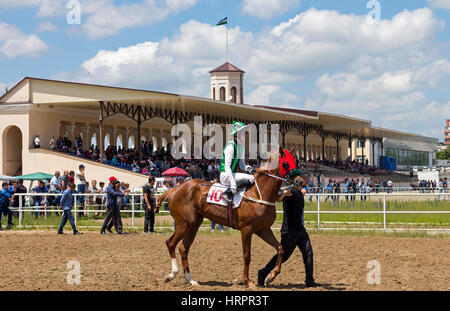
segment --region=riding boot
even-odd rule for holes
[[[237,187],[238,189],[247,188],[251,186],[253,184],[248,180],[242,180],[237,182]]]
[[[231,190],[231,188],[228,188],[227,190],[222,193],[222,198],[229,203],[232,203],[233,201],[234,195]]]

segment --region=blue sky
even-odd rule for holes
[[[0,0],[0,93],[27,76],[131,87],[201,96],[209,96],[208,71],[228,60],[246,71],[245,94],[247,103],[300,108],[339,113],[373,121],[374,125],[436,137],[443,141],[444,118],[450,117],[450,55],[449,44],[450,0],[423,0],[395,1],[379,0],[381,10],[380,23],[371,26],[367,20],[367,0],[318,1],[302,0],[145,0],[125,1],[103,0],[81,0],[81,25],[68,25],[66,18],[68,12],[66,0]],[[214,27],[215,23],[227,15],[229,23],[230,55],[225,55],[225,27]]]

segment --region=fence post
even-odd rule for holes
[[[24,197],[25,196],[20,195],[22,196],[19,196],[19,227],[22,227],[22,216],[23,218],[22,213],[23,213],[22,210],[22,201]]]
[[[135,223],[135,213],[134,215],[135,207],[135,196],[136,195],[132,194],[132,226],[134,229]]]
[[[320,198],[318,194],[317,196],[318,210],[318,215],[317,213],[318,217],[318,230],[320,230]]]
[[[76,226],[77,224],[77,196],[75,193],[74,198],[74,220]]]
[[[384,231],[386,231],[386,193],[384,193],[383,198],[384,196],[383,201],[383,217]]]
[[[44,199],[44,218],[47,219],[47,197],[45,194]]]

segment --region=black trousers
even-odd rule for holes
[[[144,232],[154,232],[155,214],[153,206],[150,210],[146,207],[145,206],[145,209],[145,215],[144,228]]]
[[[291,232],[282,234],[281,240],[281,244],[283,248],[284,253],[282,262],[287,261],[292,254],[296,247],[298,247],[302,254],[306,274],[305,283],[314,282],[313,273],[313,252],[310,240],[308,235],[305,229],[297,232]],[[275,268],[278,257],[277,253],[268,263],[265,267],[260,270],[264,275],[267,275]]]
[[[8,225],[12,225],[12,219],[13,213],[9,208],[8,206],[3,206],[5,207],[0,207],[0,227],[1,229],[1,225],[2,215],[7,215],[8,219]]]
[[[107,211],[107,215],[102,226],[101,231],[101,232],[105,232],[106,228],[108,227],[109,229],[113,227],[111,226],[112,227],[107,226],[111,224],[110,223],[111,219],[113,224],[117,232],[118,233],[122,233],[123,228],[121,218],[120,212],[120,208],[119,207],[115,207],[113,208],[108,208]]]

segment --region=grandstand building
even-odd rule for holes
[[[52,137],[66,136],[72,140],[80,135],[83,139],[83,148],[87,148],[92,144],[97,144],[103,152],[110,145],[141,149],[139,141],[152,141],[155,149],[172,142],[171,129],[174,124],[185,123],[192,126],[194,116],[202,116],[203,124],[216,123],[224,126],[235,120],[256,124],[277,122],[280,126],[280,142],[288,149],[294,148],[297,156],[306,160],[316,159],[337,160],[352,159],[377,167],[379,156],[390,155],[398,158],[399,169],[415,166],[433,166],[435,157],[436,139],[409,133],[372,126],[371,121],[331,113],[278,107],[276,102],[271,106],[255,106],[244,104],[244,71],[228,62],[211,71],[211,98],[107,86],[26,77],[18,83],[0,98],[0,174],[11,175],[32,173],[38,171],[52,173],[56,170],[73,169],[83,162],[89,179],[105,180],[105,175],[113,175],[120,179],[126,179],[133,187],[145,183],[146,176],[104,164],[50,151],[50,141]],[[40,135],[41,149],[33,149],[33,140],[36,135]]]

